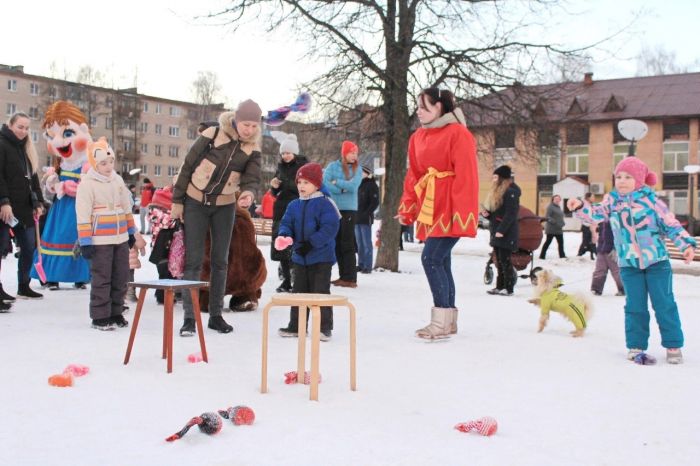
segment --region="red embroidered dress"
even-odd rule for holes
[[[444,115],[434,122],[415,131],[409,140],[408,157],[409,166],[404,183],[404,189],[398,212],[407,222],[416,222],[416,237],[421,240],[431,237],[475,237],[477,231],[479,182],[475,139],[464,123],[464,118],[460,109]]]

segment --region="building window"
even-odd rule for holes
[[[197,138],[197,132],[195,128],[188,128],[187,137],[189,140],[193,140]]]
[[[169,156],[175,158],[179,156],[179,146],[169,146]]]
[[[131,152],[132,148],[132,141],[130,140],[124,140],[123,145],[124,151],[127,152]]]
[[[515,131],[514,127],[508,127],[495,130],[495,149],[508,148],[515,148]]]
[[[148,123],[146,122],[140,122],[139,125],[139,131],[142,133],[147,133],[148,131]]]
[[[629,150],[629,143],[625,143],[623,144],[615,144],[613,151],[613,170],[621,160],[625,158],[628,154]]]
[[[155,155],[157,156],[161,156],[162,154],[162,146],[158,144],[156,145],[155,146]]]
[[[169,129],[169,136],[174,137],[179,137],[179,130],[180,128],[176,126],[170,126]]]
[[[105,100],[105,106],[109,108],[112,108],[113,104],[112,98],[108,97]]]
[[[6,113],[8,116],[12,116],[15,112],[16,114],[16,104],[12,103],[7,103],[6,108]]]
[[[573,146],[587,146],[589,143],[589,126],[575,126],[567,128],[567,144]]]
[[[687,142],[665,142],[663,145],[664,152],[663,157],[663,169],[664,173],[675,172],[683,172],[684,167],[688,165],[689,143]]]
[[[39,84],[37,83],[30,83],[30,95],[35,95],[33,96],[39,95]]]
[[[689,211],[688,193],[687,190],[663,190],[664,195],[659,195],[659,198],[666,203],[671,211],[676,215],[688,215]]]
[[[155,114],[160,114],[161,112],[161,106],[158,102],[158,104],[156,104],[155,109]]]
[[[13,79],[9,79],[7,83],[7,88],[9,91],[16,92],[17,90],[17,80]]]
[[[39,112],[38,107],[30,107],[28,113],[30,118],[34,119],[38,119],[39,117]]]
[[[33,143],[37,143],[39,139],[39,133],[36,131],[31,131],[31,138]]]
[[[55,98],[56,96],[56,88],[52,86],[51,86],[48,93],[50,98]]]
[[[555,147],[542,147],[540,151],[538,173],[540,175],[552,175],[557,176],[559,173],[560,157]]]
[[[175,117],[180,116],[180,108],[176,106],[170,106],[170,116],[171,116]]]
[[[97,117],[93,116],[91,116],[90,119],[90,127],[93,128],[97,126]]]
[[[143,175],[147,175],[148,173],[148,169],[147,171],[148,166],[146,165],[141,165],[140,168],[141,168],[141,172],[139,172]]]
[[[567,174],[588,174],[588,151],[589,149],[587,145],[583,145],[579,146],[567,146]]]
[[[511,163],[514,158],[514,148],[501,148],[494,151],[494,169],[503,165]]]
[[[176,175],[177,173],[178,167],[174,166],[168,166],[168,176],[171,177]]]
[[[129,173],[132,168],[132,166],[131,162],[124,162],[122,166],[122,174],[125,175]]]
[[[688,140],[689,136],[689,120],[685,119],[678,119],[676,120],[668,120],[663,122],[663,133],[664,140]]]
[[[147,113],[148,113],[149,105],[149,103],[147,102],[143,102],[142,112]]]
[[[155,124],[155,134],[159,134],[158,135],[162,134],[162,125],[160,124]]]
[[[146,154],[148,153],[148,144],[146,144],[142,143],[140,146],[140,152]]]
[[[156,176],[160,176],[161,174],[161,166],[159,165],[155,165],[154,168],[154,175]]]
[[[113,122],[112,117],[106,117],[105,120],[105,129],[112,129]]]

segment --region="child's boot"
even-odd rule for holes
[[[445,308],[433,307],[431,310],[431,323],[427,326],[416,331],[416,337],[427,339],[440,339],[449,338],[452,322],[453,308]]]
[[[677,348],[671,348],[667,349],[667,354],[666,358],[668,363],[671,364],[682,364],[683,362],[683,358],[682,354],[681,349]]]
[[[627,359],[631,361],[633,361],[637,355],[638,355],[644,351],[642,349],[632,348],[628,350]]]
[[[450,334],[457,334],[458,330],[457,319],[458,321],[458,312],[459,312],[457,308],[452,308],[452,319],[450,329]]]

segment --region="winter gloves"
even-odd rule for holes
[[[129,234],[128,237],[128,245],[129,249],[132,249],[136,241],[136,239],[134,235],[133,234]]]
[[[279,251],[280,250],[284,250],[294,242],[292,238],[283,236],[278,236],[275,240],[274,245],[275,249]]]
[[[299,255],[304,256],[305,256],[311,251],[313,246],[312,246],[310,242],[301,242],[298,247],[296,251]]]

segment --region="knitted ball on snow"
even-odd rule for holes
[[[225,410],[219,410],[219,414],[225,419],[230,419],[234,425],[252,425],[255,420],[255,414],[251,407],[243,406],[236,406],[234,407],[230,407]]]
[[[182,438],[189,430],[192,426],[196,425],[199,427],[200,431],[208,435],[214,435],[221,431],[223,424],[221,417],[217,413],[211,412],[205,412],[199,416],[193,417],[182,430],[166,438],[166,441],[170,442]]]
[[[493,435],[497,432],[498,426],[497,421],[491,417],[487,416],[476,420],[465,423],[456,424],[455,429],[466,433],[472,430],[476,430],[479,434],[485,436],[489,436]]]

